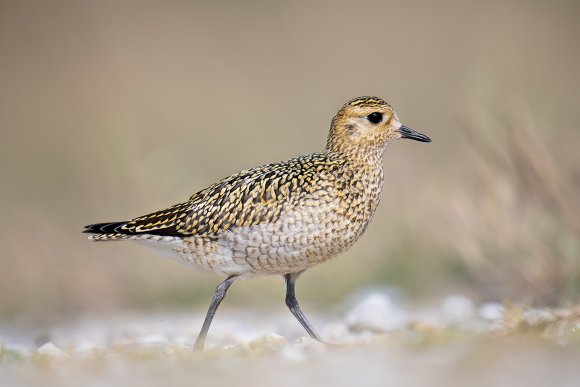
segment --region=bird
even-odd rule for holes
[[[366,230],[379,204],[384,179],[383,154],[388,144],[400,139],[410,139],[422,142],[431,142],[430,138],[402,124],[392,107],[381,98],[370,96],[356,97],[344,104],[332,119],[326,145],[322,151],[304,155],[283,161],[250,168],[222,179],[206,188],[195,193],[187,200],[164,209],[126,221],[90,224],[82,232],[93,234],[88,238],[96,242],[130,240],[153,248],[165,256],[199,270],[216,273],[226,277],[216,288],[201,329],[194,344],[195,351],[202,351],[212,321],[230,286],[238,279],[267,275],[279,275],[284,278],[286,287],[285,303],[294,316],[313,339],[324,342],[302,311],[295,294],[295,284],[303,272],[342,253],[351,247]]]

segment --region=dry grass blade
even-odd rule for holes
[[[458,230],[459,240],[454,242],[461,252],[461,256],[487,295],[492,298],[510,298],[543,304],[556,304],[572,290],[580,266],[576,255],[580,225],[574,211],[579,206],[580,185],[574,177],[579,174],[578,166],[569,160],[572,155],[554,152],[548,141],[533,124],[529,114],[490,114],[477,122],[488,122],[485,129],[472,125],[472,129],[467,131],[469,146],[473,150],[479,161],[473,173],[478,175],[480,191],[470,191],[468,197],[461,202],[462,211],[467,211],[471,220],[469,231]],[[464,245],[476,246],[470,250],[460,249]],[[495,117],[495,121],[488,118]]]

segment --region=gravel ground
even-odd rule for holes
[[[380,386],[388,385],[503,386],[580,386],[580,314],[578,310],[525,309],[494,304],[476,305],[464,296],[451,296],[432,307],[411,307],[395,301],[386,293],[370,292],[355,300],[344,316],[326,320],[315,313],[308,313],[330,345],[323,345],[303,336],[301,328],[289,313],[257,316],[248,310],[221,310],[213,324],[204,353],[194,353],[191,346],[204,315],[176,314],[151,315],[139,314],[118,315],[103,321],[86,317],[42,331],[33,327],[0,325],[0,386],[56,385],[73,386],[159,385],[176,386],[193,384],[251,386],[317,386],[322,384]]]

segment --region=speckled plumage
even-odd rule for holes
[[[350,101],[342,107],[333,119],[326,147],[323,151],[294,158],[287,161],[255,167],[230,176],[194,194],[186,201],[163,210],[124,222],[88,225],[85,232],[94,233],[90,238],[96,241],[133,240],[149,245],[176,260],[202,270],[211,271],[231,277],[243,277],[268,274],[287,275],[300,272],[329,259],[348,249],[363,234],[379,203],[383,182],[382,155],[388,143],[399,138],[411,138],[421,141],[430,141],[427,137],[402,126],[393,110],[386,102],[376,97],[359,97]],[[381,117],[380,122],[372,122]]]

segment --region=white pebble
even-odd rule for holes
[[[360,301],[346,316],[346,322],[349,327],[359,330],[367,330],[383,332],[396,330],[404,328],[407,322],[407,317],[405,312],[395,306],[392,300],[387,294],[375,292],[369,294]]]
[[[442,308],[445,315],[453,320],[456,320],[472,316],[474,312],[474,305],[472,301],[468,298],[464,296],[460,295],[453,295],[446,298],[443,303]]]
[[[147,335],[136,338],[135,342],[141,345],[147,346],[164,345],[169,343],[169,341],[166,336],[155,334],[150,334],[152,335]]]
[[[43,356],[47,356],[60,359],[67,358],[69,355],[51,342],[48,342],[41,346],[36,352],[39,355]]]
[[[543,309],[528,309],[524,310],[522,314],[525,321],[533,325],[548,322],[553,322],[556,318],[555,314],[551,310]]]
[[[504,308],[501,304],[493,302],[485,303],[479,307],[479,313],[480,317],[486,320],[500,320],[504,315]]]

